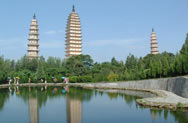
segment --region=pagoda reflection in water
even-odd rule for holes
[[[67,97],[66,100],[67,114],[67,123],[81,123],[82,121],[82,105],[81,100],[74,98]]]
[[[29,111],[30,119],[30,123],[39,123],[39,110],[38,105],[39,107],[38,102],[37,98],[30,96],[29,97]]]
[[[66,99],[66,111],[67,123],[81,123],[82,121],[82,101],[78,98],[67,96]],[[38,98],[33,96],[30,93],[28,101],[29,107],[29,111],[30,123],[39,123],[39,105]],[[29,88],[29,92],[31,91]]]

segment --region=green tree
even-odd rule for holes
[[[118,79],[118,75],[112,72],[110,72],[110,73],[107,77],[108,81],[117,81]]]
[[[38,80],[44,78],[45,78],[45,73],[43,65],[42,61],[43,63],[42,57],[39,61],[36,73],[36,77]]]
[[[93,61],[89,55],[80,55],[78,56],[73,56],[68,59],[67,59],[65,67],[68,73],[68,74],[72,75],[83,76],[81,75],[86,75],[90,74],[93,67]]]
[[[163,66],[163,76],[166,76],[164,77],[168,76],[169,69],[170,69],[168,61],[166,57],[164,57]]]
[[[149,68],[150,66],[150,77],[155,78],[156,76],[156,71],[157,73],[155,63],[152,62],[154,61],[150,61]]]
[[[176,57],[175,62],[175,66],[174,64],[175,68],[176,75],[182,75],[183,73],[183,58],[181,54],[178,54]]]
[[[185,54],[188,53],[188,32],[187,35],[185,42],[182,47],[180,51],[181,54]]]

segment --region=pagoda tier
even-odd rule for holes
[[[151,38],[151,44],[150,42],[151,46],[150,49],[151,47],[151,54],[159,54],[158,48],[158,44],[156,34],[154,31],[154,29],[152,29]]]
[[[65,50],[66,56],[66,58],[68,58],[72,56],[79,55],[83,54],[82,53],[82,38],[81,27],[80,20],[78,15],[75,11],[74,7],[73,5],[73,9],[71,14],[69,15],[67,23],[66,32],[66,42],[65,47],[66,45],[66,52]]]
[[[29,39],[28,50],[28,58],[31,59],[38,59],[39,55],[38,57],[39,49],[39,45],[38,40],[39,42],[38,35],[39,35],[38,30],[38,26],[36,18],[36,17],[34,14],[32,21],[31,20],[30,30],[29,37],[28,41]]]

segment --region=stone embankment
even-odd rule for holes
[[[80,87],[84,88],[107,89],[127,90],[138,91],[144,92],[148,92],[153,94],[157,96],[147,98],[139,99],[136,100],[137,103],[141,105],[146,106],[161,108],[177,109],[181,108],[184,109],[188,109],[188,78],[186,77],[175,77],[175,78],[155,79],[150,80],[134,81],[123,82],[105,83],[70,83],[69,86]],[[35,84],[34,83],[30,84],[20,84],[15,86],[27,87],[30,86],[30,87],[37,86],[63,86],[66,84],[60,83],[55,84],[51,83],[39,83]],[[0,88],[6,88],[11,86],[9,85],[0,85]],[[14,86],[15,85],[10,85],[12,86]]]
[[[148,106],[158,108],[162,108],[175,109],[173,110],[179,109],[183,109],[188,110],[188,78],[186,77],[177,77],[175,78],[156,79],[150,80],[135,81],[112,83],[90,83],[86,84],[80,83],[71,84],[69,85],[74,86],[86,88],[106,89],[131,90],[134,91],[138,91],[147,92],[157,95],[156,96],[147,98],[139,99],[136,100],[137,103],[144,106]]]

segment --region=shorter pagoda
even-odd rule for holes
[[[155,54],[153,55],[159,54],[158,48],[158,44],[156,34],[154,31],[154,29],[152,29],[151,38],[151,54]]]
[[[39,39],[38,37],[39,35],[38,30],[38,26],[35,14],[34,14],[33,18],[31,22],[30,29],[29,37],[28,41],[29,39],[28,50],[28,58],[31,59],[38,59],[39,55],[38,57],[39,49],[39,42],[38,44]]]

